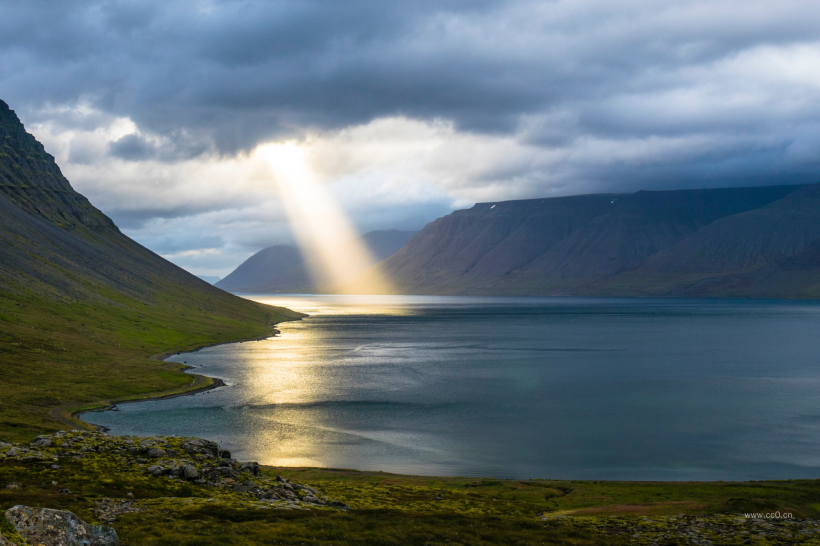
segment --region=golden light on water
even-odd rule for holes
[[[345,286],[370,268],[375,262],[369,251],[361,241],[359,235],[346,215],[325,186],[321,183],[306,161],[305,149],[293,142],[263,145],[256,150],[269,163],[278,185],[283,202],[296,237],[308,256],[307,262],[315,279],[320,286],[337,291],[345,292]],[[372,293],[390,293],[390,286],[383,276],[370,270],[367,279],[367,292]]]
[[[243,436],[243,444],[254,453],[261,463],[276,466],[340,467],[346,463],[327,446],[365,444],[372,445],[374,450],[385,445],[412,447],[415,443],[400,432],[362,429],[353,424],[340,423],[334,415],[339,409],[336,404],[350,401],[347,359],[339,353],[334,330],[315,329],[306,320],[279,324],[283,336],[241,345],[242,361],[241,375],[237,378],[244,392],[243,403],[230,411],[242,413],[242,419],[254,424]],[[306,313],[315,318],[323,315],[382,316],[405,316],[414,314],[413,309],[399,303],[406,301],[396,296],[360,296],[338,295],[319,300],[312,297],[255,296],[250,299],[264,304],[289,307]],[[357,347],[354,351],[358,358],[364,352],[391,352],[391,348],[374,345]]]

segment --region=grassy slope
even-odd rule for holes
[[[7,440],[27,439],[45,431],[65,428],[49,415],[49,411],[68,402],[87,402],[127,397],[139,397],[162,391],[182,389],[192,383],[192,377],[177,370],[178,365],[149,359],[150,355],[171,350],[183,350],[231,340],[247,339],[270,334],[269,324],[298,317],[287,310],[246,303],[240,300],[211,309],[189,305],[202,297],[196,290],[177,289],[151,304],[112,294],[110,298],[121,305],[81,302],[66,303],[42,300],[31,294],[0,293],[0,357],[3,380],[0,384],[0,438]]]
[[[88,404],[113,399],[143,397],[152,393],[184,390],[191,387],[192,377],[179,371],[177,366],[148,358],[156,353],[189,349],[220,342],[258,337],[269,333],[271,323],[298,318],[300,314],[247,301],[218,290],[153,253],[122,234],[112,221],[72,188],[52,158],[25,128],[4,102],[0,101],[0,439],[21,440],[64,426],[48,412],[71,403]]]

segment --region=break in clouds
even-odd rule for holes
[[[693,0],[676,2],[583,0],[561,1],[268,1],[57,2],[0,0],[0,95],[56,158],[73,185],[137,240],[196,273],[224,275],[255,250],[291,238],[272,172],[254,152],[261,143],[293,141],[304,147],[309,165],[330,188],[361,229],[418,229],[439,215],[474,202],[592,192],[814,182],[820,161],[820,21],[814,1]]]

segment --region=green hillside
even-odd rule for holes
[[[0,440],[20,440],[65,427],[64,421],[75,407],[116,399],[142,397],[161,391],[175,391],[207,386],[208,381],[182,373],[176,365],[149,358],[159,353],[182,350],[227,341],[269,335],[271,324],[303,316],[290,310],[266,306],[232,296],[191,275],[124,236],[110,220],[71,187],[50,155],[24,128],[13,111],[0,100],[0,281]]]

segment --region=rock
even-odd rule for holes
[[[249,472],[256,477],[261,476],[261,471],[258,462],[247,462],[242,464],[240,468],[240,472]]]
[[[38,436],[31,441],[30,445],[40,447],[49,447],[53,444],[49,436]]]
[[[44,508],[35,508],[19,505],[11,508],[5,512],[6,519],[28,543],[46,546],[114,546],[120,543],[116,532],[113,528],[105,526],[90,525],[81,520],[71,512]]]
[[[17,447],[12,447],[12,448],[7,451],[6,451],[5,455],[9,457],[13,457],[18,455],[22,453],[21,449]]]
[[[183,465],[182,469],[183,473],[183,477],[186,479],[195,479],[199,477],[199,473],[195,466],[189,465]]]
[[[163,450],[159,448],[152,448],[147,451],[147,456],[151,458],[159,458],[164,457],[168,454]]]
[[[127,513],[141,512],[139,508],[133,506],[133,501],[120,500],[107,498],[95,501],[96,506],[94,510],[95,515],[103,522],[109,523],[115,520],[118,516]]]
[[[252,491],[258,487],[254,482],[249,481],[245,481],[245,482],[241,484],[237,484],[233,486],[233,490],[237,492],[241,492],[243,493]]]
[[[5,486],[5,489],[9,490],[18,489],[21,487],[18,482],[12,482]]]
[[[191,454],[199,454],[211,457],[219,457],[220,453],[220,448],[216,442],[194,438],[181,444],[182,449]]]
[[[68,494],[68,495],[72,494],[70,490],[70,489],[65,488],[59,490],[59,494]]]

